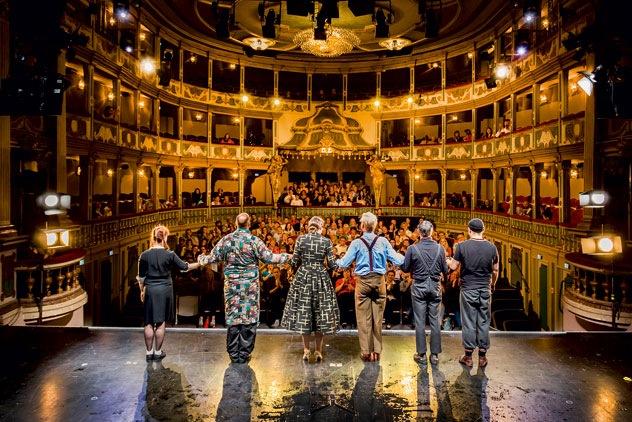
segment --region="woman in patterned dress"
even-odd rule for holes
[[[310,343],[311,333],[315,334],[315,357],[317,362],[322,361],[322,348],[324,334],[332,334],[336,332],[339,326],[340,317],[335,295],[330,277],[327,270],[334,270],[336,267],[331,240],[322,235],[324,220],[319,217],[312,217],[308,223],[308,234],[298,237],[291,263],[292,267],[298,267],[288,294],[281,326],[289,330],[302,333],[304,348],[303,360],[308,361],[310,356]]]

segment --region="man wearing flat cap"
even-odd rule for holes
[[[487,365],[486,353],[490,345],[489,336],[489,330],[491,315],[491,293],[498,277],[499,265],[498,249],[490,242],[484,239],[483,234],[485,228],[482,219],[474,218],[468,222],[468,230],[469,240],[458,244],[454,254],[454,258],[448,258],[448,265],[453,271],[461,266],[461,285],[460,302],[462,325],[462,336],[465,353],[458,361],[468,367],[473,367],[472,356],[474,349],[478,347],[479,361],[479,369]]]

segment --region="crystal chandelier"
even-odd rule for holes
[[[410,45],[411,41],[407,39],[401,38],[390,38],[379,42],[380,46],[392,51],[397,51],[401,49]]]
[[[243,40],[244,44],[248,45],[255,50],[261,51],[266,49],[276,44],[275,40],[271,39],[256,37],[248,37]]]
[[[349,52],[360,44],[360,40],[352,31],[327,25],[325,29],[327,35],[326,40],[314,40],[314,30],[310,29],[304,30],[298,33],[294,38],[294,43],[298,45],[305,52],[321,57],[336,57]]]

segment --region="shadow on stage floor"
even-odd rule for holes
[[[0,419],[13,421],[32,420],[69,421],[204,421],[208,420],[229,421],[271,420],[290,421],[383,421],[416,420],[464,421],[515,420],[554,421],[632,420],[632,384],[624,377],[632,377],[632,366],[629,359],[632,342],[630,334],[494,334],[489,354],[490,364],[484,371],[476,366],[469,371],[458,363],[461,348],[459,333],[445,333],[442,338],[443,350],[438,365],[419,366],[412,359],[415,337],[406,334],[385,336],[381,363],[360,362],[357,337],[351,333],[326,338],[324,363],[303,363],[300,336],[260,333],[251,364],[230,364],[225,352],[225,334],[220,331],[168,331],[165,349],[168,354],[164,362],[145,363],[141,330],[121,330],[34,328],[0,328],[4,371],[0,375]]]

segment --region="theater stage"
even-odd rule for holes
[[[457,361],[461,350],[459,333],[444,333],[439,366],[423,369],[413,362],[414,338],[411,332],[389,332],[385,339],[385,350],[380,363],[361,363],[355,332],[348,332],[326,340],[325,361],[319,364],[303,364],[300,338],[280,331],[261,330],[250,365],[230,364],[224,349],[225,336],[223,330],[169,330],[164,350],[169,354],[162,364],[145,364],[141,330],[113,329],[4,328],[0,330],[2,369],[0,377],[0,419],[10,421],[36,421],[231,420],[401,420],[632,421],[632,383],[623,378],[632,376],[632,336],[628,334],[526,334],[494,333],[487,370],[465,370]]]

